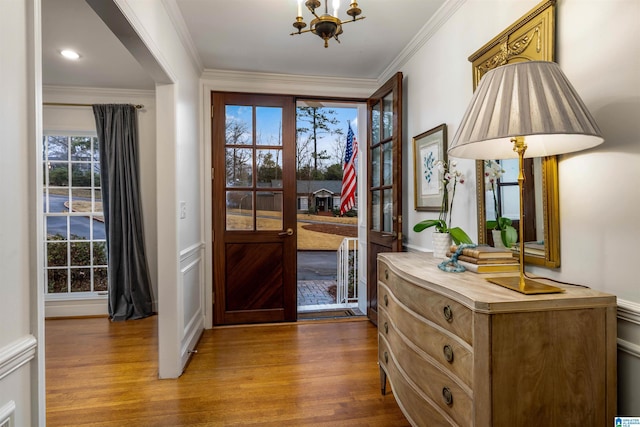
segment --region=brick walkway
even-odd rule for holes
[[[297,282],[297,305],[300,306],[336,304],[336,298],[327,292],[329,287],[336,284],[336,280],[303,280]]]

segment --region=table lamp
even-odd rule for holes
[[[525,294],[534,294],[564,292],[561,288],[544,284],[524,277],[524,211],[523,207],[524,191],[524,158],[549,156],[586,149],[599,145],[604,140],[597,125],[577,93],[556,63],[544,61],[530,61],[504,65],[489,71],[482,78],[448,150],[449,155],[460,158],[481,159],[498,159],[519,158],[519,172],[518,179],[520,200],[519,247],[520,277],[487,278],[491,282]]]

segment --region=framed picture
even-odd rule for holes
[[[438,161],[447,162],[447,129],[446,124],[442,124],[432,129],[418,135],[413,138],[414,159],[414,202],[415,210],[420,211],[440,211],[443,196],[442,179],[442,174],[436,165]]]

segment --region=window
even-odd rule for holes
[[[45,230],[45,279],[47,295],[73,294],[107,292],[107,261],[106,240],[100,183],[100,173],[99,154],[97,137],[89,135],[73,135],[45,134],[43,146],[43,198]]]

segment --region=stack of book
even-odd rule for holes
[[[478,246],[471,248],[464,248],[458,258],[458,262],[468,270],[477,273],[517,272],[519,271],[519,263],[513,252],[507,249],[501,249],[488,246]],[[452,245],[446,256],[451,257],[456,251],[458,246]]]

